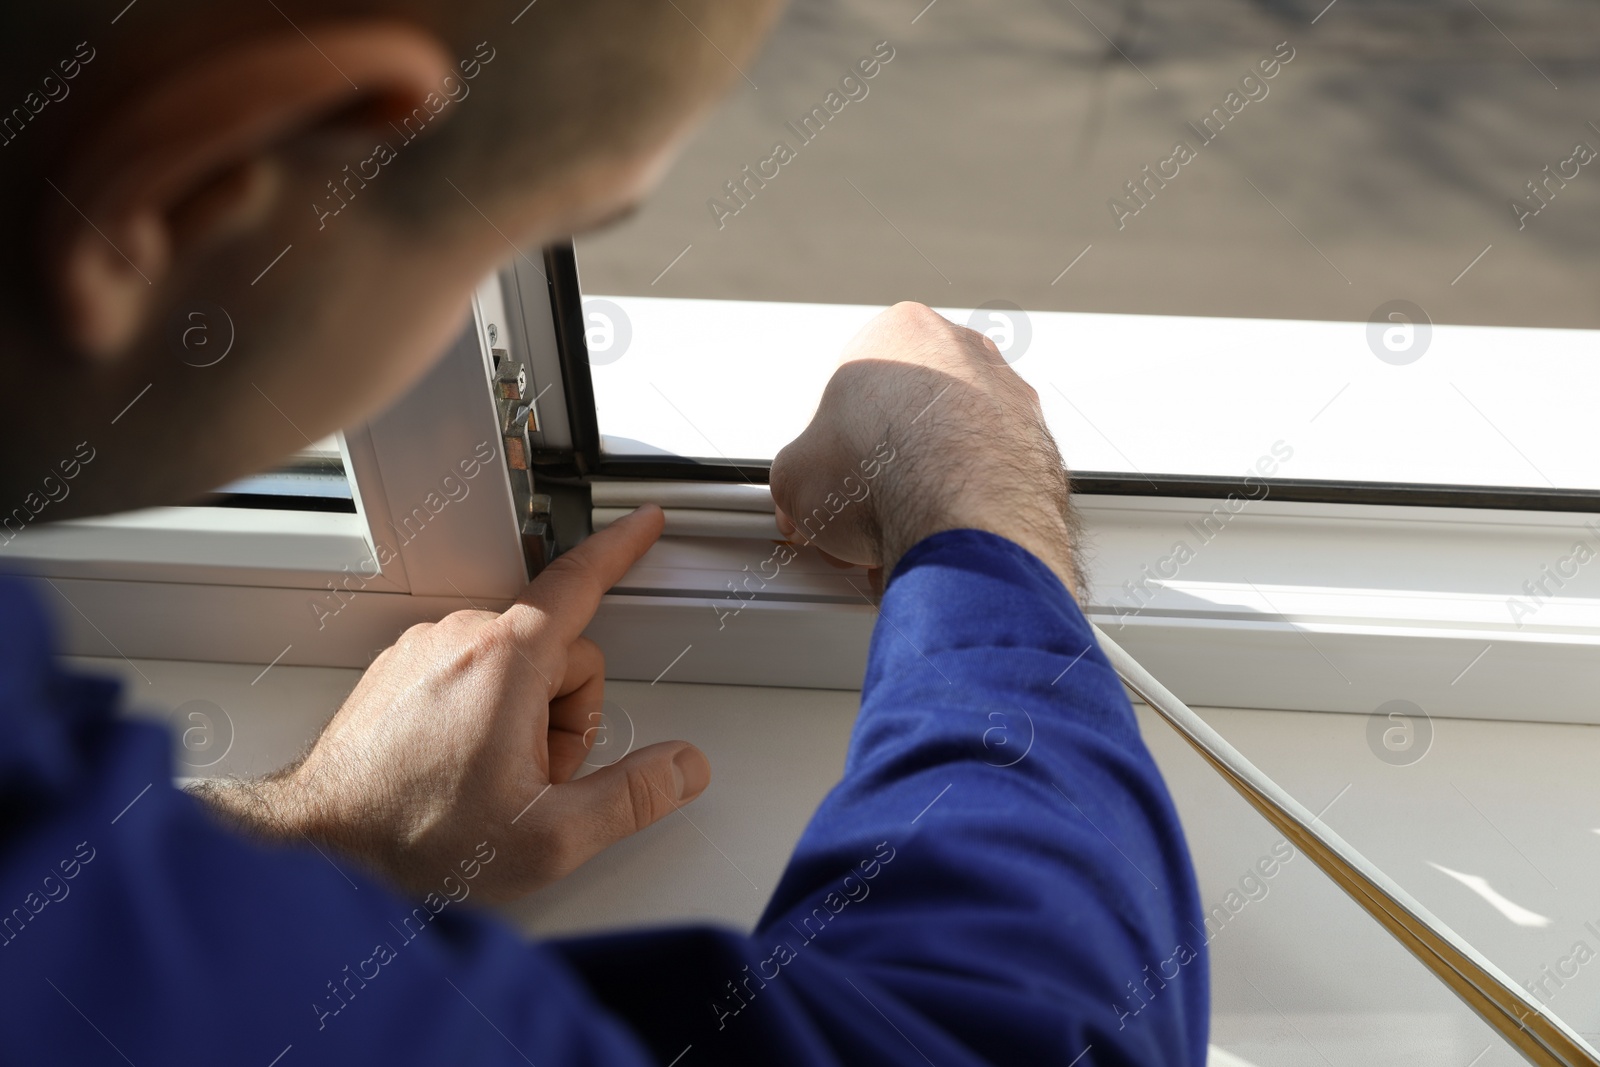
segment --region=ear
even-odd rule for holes
[[[407,24],[373,21],[308,25],[309,39],[293,29],[224,42],[190,62],[159,70],[125,89],[127,99],[77,142],[44,216],[48,275],[66,339],[87,358],[113,360],[136,338],[174,262],[189,248],[263,220],[276,200],[281,154],[297,138],[327,126],[364,133],[418,107],[451,70],[451,61],[437,38]]]

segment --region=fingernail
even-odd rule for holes
[[[696,796],[704,790],[709,783],[709,766],[704,757],[692,748],[684,748],[673,757],[673,774],[677,800],[682,800]]]

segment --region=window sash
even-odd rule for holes
[[[362,667],[409,625],[464,607],[505,605],[528,580],[497,414],[489,385],[492,347],[521,355],[529,343],[503,297],[505,277],[488,278],[474,297],[469,321],[436,366],[387,412],[340,435],[344,464],[356,501],[356,514],[216,507],[165,508],[49,525],[26,531],[8,545],[0,562],[36,575],[63,631],[63,652],[77,655]]]

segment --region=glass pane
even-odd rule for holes
[[[353,490],[348,477],[338,437],[329,436],[298,452],[284,463],[268,471],[246,477],[219,488],[206,502],[218,506],[277,508],[297,510],[335,511],[352,513],[356,511]]]
[[[1039,392],[1070,464],[1080,470],[1239,476],[1276,458],[1274,477],[1600,490],[1600,460],[1581,432],[1600,387],[1600,361],[1598,115],[1600,8],[1570,0],[1529,3],[1214,3],[1021,0],[989,6],[800,0],[644,210],[624,227],[579,241],[601,425],[611,451],[764,460],[804,422],[842,341],[879,306],[916,298],[991,334]]]

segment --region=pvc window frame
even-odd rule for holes
[[[357,516],[234,509],[169,509],[45,528],[19,537],[10,554],[53,585],[71,654],[362,667],[407,626],[463,607],[503,608],[527,579],[488,377],[495,347],[525,362],[533,401],[535,482],[567,490],[569,542],[637,502],[667,500],[668,534],[605,600],[589,632],[607,649],[610,677],[832,688],[857,688],[877,610],[858,576],[792,568],[735,606],[727,586],[770,555],[774,538],[765,466],[607,455],[601,450],[576,260],[569,244],[517,259],[478,292],[469,326],[433,371],[388,413],[343,435],[359,507]],[[1390,699],[1408,699],[1433,715],[1600,723],[1591,695],[1600,683],[1600,569],[1539,604],[1536,617],[1515,618],[1506,605],[1595,528],[1600,493],[1447,486],[1376,485],[1265,479],[1267,496],[1239,512],[1190,570],[1155,581],[1132,613],[1118,591],[1227,500],[1261,492],[1231,479],[1079,472],[1074,477],[1092,583],[1085,611],[1190,704],[1369,713]],[[450,466],[487,440],[495,453],[462,502],[452,502],[347,597],[351,572],[371,560],[379,538],[437,487]]]
[[[1592,695],[1600,686],[1600,564],[1535,602],[1524,583],[1541,581],[1582,540],[1600,547],[1600,493],[1585,490],[1366,483],[1276,478],[1244,479],[1074,471],[1074,499],[1084,519],[1091,590],[1084,610],[1190,705],[1370,713],[1394,700],[1406,700],[1432,716],[1600,723]],[[547,260],[560,365],[569,377],[570,449],[592,489],[596,527],[649,498],[666,501],[669,526],[661,544],[607,597],[590,633],[608,649],[608,672],[619,678],[849,688],[859,686],[876,610],[859,576],[793,567],[746,598],[750,570],[770,555],[768,465],[604,453],[594,412],[577,263],[568,247]],[[1189,536],[1230,501],[1248,500],[1190,569],[1145,583],[1178,539]],[[1530,617],[1510,609],[1514,601],[1538,608]],[[1129,579],[1148,590],[1128,600]]]
[[[303,510],[218,507],[171,507],[48,525],[25,531],[7,545],[0,563],[38,578],[62,631],[62,649],[71,655],[247,663],[363,667],[408,626],[465,607],[504,607],[528,579],[490,381],[494,348],[518,358],[527,342],[507,313],[506,275],[497,273],[479,287],[462,331],[431,371],[383,415],[339,435],[356,514]]]

